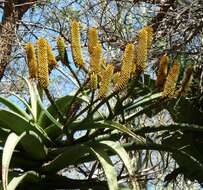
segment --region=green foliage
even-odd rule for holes
[[[150,130],[157,132],[164,130],[176,129],[172,127],[160,128],[147,128],[133,129],[129,125],[135,118],[145,113],[152,116],[158,113],[156,111],[164,108],[169,110],[173,116],[174,110],[170,110],[171,104],[169,108],[166,100],[161,99],[161,93],[153,93],[138,97],[124,103],[124,99],[120,99],[116,102],[111,102],[109,113],[101,117],[99,109],[107,103],[111,98],[115,98],[113,94],[95,105],[88,101],[88,94],[85,98],[83,92],[74,96],[65,96],[58,99],[46,108],[43,104],[37,88],[35,84],[27,80],[25,80],[29,87],[30,97],[30,104],[26,103],[22,98],[18,97],[25,105],[26,111],[6,98],[1,97],[0,101],[8,108],[0,110],[1,143],[4,147],[2,151],[2,182],[4,190],[23,188],[27,184],[32,183],[40,189],[47,188],[43,184],[50,184],[47,180],[51,178],[55,175],[65,183],[69,180],[57,175],[59,171],[70,166],[74,166],[97,160],[99,161],[106,177],[108,188],[113,190],[119,189],[116,169],[114,166],[114,161],[109,158],[113,155],[117,155],[123,163],[131,181],[131,187],[136,188],[136,183],[134,179],[135,171],[127,151],[139,149],[149,149],[166,151],[170,152],[181,168],[181,172],[191,179],[197,179],[200,181],[201,175],[192,175],[201,171],[202,166],[202,152],[198,148],[194,148],[198,143],[193,141],[191,136],[196,136],[192,130],[188,133],[184,132],[185,128],[177,126],[177,129],[183,130],[184,137],[173,136],[169,138],[166,132],[162,133],[163,140],[161,145],[147,141],[144,134],[150,133]],[[116,119],[124,117],[125,125],[124,125]],[[188,173],[188,165],[196,166]],[[130,144],[123,141],[118,142],[122,138],[126,139]],[[16,172],[15,169],[22,169],[22,172]],[[144,108],[140,111],[135,111],[140,107]],[[170,146],[175,142],[172,149]],[[181,112],[183,118],[185,113]],[[170,175],[167,179],[171,181]],[[120,109],[117,109],[119,103]],[[73,108],[77,108],[75,112]],[[190,144],[190,149],[188,143]]]
[[[67,111],[74,102],[88,104],[84,99],[72,96],[66,96],[59,99],[52,105],[47,108],[44,107],[41,101],[37,88],[30,82],[26,80],[29,87],[31,105],[26,104],[27,112],[7,99],[2,97],[1,101],[9,109],[1,109],[0,112],[1,134],[2,142],[5,142],[2,158],[2,181],[4,190],[7,189],[15,189],[28,178],[31,181],[40,180],[39,176],[42,175],[48,176],[61,170],[71,165],[75,165],[91,161],[98,159],[105,173],[109,188],[113,190],[118,189],[117,176],[113,163],[110,159],[108,153],[112,151],[119,156],[124,163],[130,176],[133,177],[134,171],[127,153],[120,143],[112,141],[113,139],[113,133],[120,135],[126,134],[133,139],[138,140],[140,139],[133,133],[131,129],[116,122],[106,120],[105,118],[98,121],[94,120],[91,114],[86,116],[85,120],[77,119],[70,122],[66,117]],[[10,166],[14,169],[21,168],[24,172],[20,173],[9,182],[8,180],[9,170]],[[102,135],[105,134],[107,130],[113,131],[111,139],[111,132],[107,141],[103,141]],[[87,131],[87,134],[83,136],[74,138],[73,135],[82,130]],[[30,163],[23,162],[19,165],[19,161],[24,159],[25,157]],[[60,108],[60,113],[64,113],[61,119],[58,112],[59,110],[54,108]],[[32,164],[32,162],[40,167],[32,168]],[[17,162],[12,162],[12,160],[17,160]],[[20,166],[25,163],[24,167]],[[65,125],[69,122],[68,126]],[[68,140],[63,140],[64,138]]]

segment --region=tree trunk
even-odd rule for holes
[[[15,11],[13,2],[9,1],[10,2],[6,3],[5,2],[4,13],[2,20],[0,31],[0,81],[4,75],[4,72],[7,65],[9,61],[10,53],[11,55],[12,43],[14,42],[15,36],[15,25],[16,27],[15,20],[17,12]]]
[[[5,4],[4,8],[4,12],[1,24],[0,25],[0,82],[2,78],[3,78],[6,67],[8,65],[10,57],[12,50],[12,45],[15,40],[16,35],[15,35],[17,27],[16,26],[16,21],[22,18],[22,17],[27,10],[33,5],[36,0],[29,0],[25,1],[25,0],[18,1],[18,3],[17,4],[15,0],[8,0]],[[18,4],[19,5],[21,5],[16,8],[14,7]]]

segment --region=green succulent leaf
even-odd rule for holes
[[[162,96],[162,92],[161,92],[154,94],[152,94],[148,95],[150,94],[141,97],[137,99],[133,102],[134,103],[126,106],[125,107],[125,111],[129,111],[134,109],[140,106],[146,105],[152,101],[158,99]]]
[[[109,189],[110,190],[118,190],[117,175],[116,171],[112,162],[105,151],[104,151],[102,147],[98,146],[93,146],[95,147],[90,147],[90,149],[92,152],[97,158],[100,162],[105,174],[105,176],[106,176]]]
[[[39,104],[42,110],[43,110],[42,114],[43,112],[49,120],[50,121],[52,122],[50,124],[54,123],[56,127],[60,130],[62,130],[63,126],[63,125],[54,118],[44,106],[41,101],[41,100],[38,99]],[[40,120],[38,123],[40,126],[40,127],[45,128],[41,122]],[[50,123],[48,122],[48,120],[46,124]]]
[[[43,165],[42,170],[45,172],[56,172],[68,166],[69,165],[73,165],[77,163],[80,158],[85,157],[83,156],[87,155],[90,150],[89,147],[83,144],[77,144],[79,145],[75,145],[61,149],[57,150],[51,151],[48,156],[57,155],[52,161]]]
[[[33,86],[29,80],[25,79],[24,79],[26,82],[28,86],[30,95],[31,108],[33,116],[35,121],[37,120],[38,111],[37,96]]]
[[[5,98],[1,96],[0,97],[0,102],[6,106],[11,110],[14,112],[15,112],[23,116],[27,119],[31,119],[31,117],[22,109],[16,104],[11,101],[7,98]]]
[[[39,135],[44,142],[50,145],[54,144],[53,143],[44,131],[39,126],[34,123],[32,123],[32,120],[28,120],[20,115],[16,113],[6,110],[0,110],[0,123],[1,123],[0,127],[6,128],[11,130],[11,131],[16,133],[17,135],[21,135],[22,133],[26,131],[30,131],[30,130],[35,132],[35,133]]]
[[[45,110],[44,108],[43,111],[41,114],[38,122],[41,127],[44,128],[48,127],[49,125],[53,123],[53,117],[56,120],[55,118],[57,118],[57,112],[54,107],[55,106],[51,105]],[[82,98],[71,96],[64,96],[55,101],[56,106],[60,109],[61,113],[65,115],[73,99],[74,99],[75,104],[77,102],[79,104],[83,102],[86,102],[86,100]]]
[[[8,171],[11,159],[14,152],[15,148],[18,143],[21,143],[27,155],[28,155],[33,159],[39,160],[45,158],[47,154],[47,150],[46,148],[37,134],[32,131],[27,131],[29,132],[24,132],[20,135],[16,135],[15,133],[10,133],[9,136],[8,136],[4,146],[2,158],[2,179],[4,190],[8,189],[7,188],[8,180]]]
[[[14,93],[10,93],[17,98],[23,103],[26,108],[32,115],[32,119],[34,120],[35,119],[33,114],[31,106],[27,103],[25,99]],[[24,110],[23,109],[23,111],[24,111]]]
[[[53,122],[52,124],[44,129],[44,130],[47,134],[49,137],[50,138],[54,140],[62,134],[62,128],[57,127]]]
[[[45,159],[48,151],[46,147],[39,136],[34,132],[32,131],[28,131],[24,137],[22,138],[21,143],[24,149],[29,156],[33,159],[40,160]]]
[[[133,176],[134,174],[133,166],[131,162],[131,160],[128,154],[121,144],[119,142],[109,141],[101,141],[100,143],[106,146],[114,151],[120,158],[123,162],[130,176]]]
[[[7,190],[8,180],[8,175],[9,167],[12,156],[13,153],[15,148],[18,143],[26,133],[23,133],[23,134],[19,136],[14,133],[11,133],[8,137],[5,144],[3,151],[2,160],[2,177],[3,189],[6,190]]]
[[[5,129],[1,128],[1,123],[0,126],[0,144],[4,144],[6,139],[9,134],[10,130]]]
[[[25,180],[34,181],[32,180],[37,181],[39,177],[37,173],[33,171],[29,171],[27,172],[26,172],[23,174],[19,176],[14,177],[10,182],[8,185],[7,190],[15,190],[18,186],[18,185],[24,181]]]
[[[86,130],[97,129],[104,128],[108,128],[113,130],[117,130],[126,134],[137,140],[142,141],[141,137],[138,136],[131,131],[130,128],[127,127],[123,125],[116,122],[105,120],[107,121],[92,122],[94,121],[88,122],[89,121],[84,121],[76,123],[72,123],[69,127],[68,125],[68,130],[75,132],[75,131]]]

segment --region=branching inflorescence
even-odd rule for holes
[[[48,42],[47,46],[47,50],[48,62],[50,65],[56,66],[57,64],[57,62],[52,50],[51,46]]]
[[[37,78],[37,60],[34,47],[32,43],[28,43],[26,46],[27,62],[28,60],[29,75],[32,80],[33,79]]]
[[[49,65],[54,67],[55,66],[57,65],[57,62],[53,52],[51,46],[45,38],[39,38],[36,43],[35,48],[34,45],[33,44],[29,42],[26,46],[26,50],[28,62],[29,74],[31,79],[37,79],[40,86],[45,89],[48,87],[49,83]]]
[[[38,78],[39,84],[41,87],[46,89],[48,87],[49,83],[49,78],[48,61],[48,44],[47,40],[43,38],[39,38],[37,41],[37,51],[38,67]]]
[[[167,75],[168,67],[168,58],[167,54],[164,54],[161,58],[159,63],[159,67],[157,75],[156,86],[157,87],[160,89],[162,89],[163,86]]]
[[[82,53],[80,37],[80,35],[79,22],[78,22],[75,20],[73,20],[71,24],[71,42],[72,52],[73,58],[76,64],[79,68],[83,68],[84,66],[84,61]]]
[[[180,69],[180,65],[175,59],[175,63],[174,61],[172,68],[170,70],[165,83],[162,96],[164,98],[168,97],[169,98],[173,96],[175,92],[176,86],[178,79]]]
[[[106,63],[102,53],[102,45],[99,39],[97,30],[93,27],[88,30],[88,50],[90,58],[88,71],[86,70],[81,47],[80,37],[79,22],[74,20],[71,24],[71,45],[73,58],[75,65],[79,67],[79,69],[86,71],[89,81],[89,86],[92,91],[97,93],[97,98],[102,99],[106,97],[109,91],[111,92],[115,91],[116,92],[124,89],[127,85],[130,79],[144,71],[146,67],[148,50],[151,46],[153,33],[153,29],[147,26],[138,31],[138,41],[136,46],[134,43],[128,43],[124,51],[119,71],[115,69],[113,63]],[[37,78],[40,86],[45,89],[49,86],[49,69],[48,65],[56,66],[57,62],[50,45],[47,40],[43,38],[39,38],[36,42],[36,51],[31,43],[27,43],[26,49],[30,78]],[[155,84],[160,91],[163,88],[162,98],[170,98],[175,95],[177,96],[184,95],[192,79],[192,73],[193,69],[191,65],[188,66],[180,88],[176,92],[176,85],[178,80],[180,65],[177,61],[175,61],[167,76],[168,66],[168,57],[166,53],[160,58],[159,67]],[[62,63],[66,65],[67,61],[64,37],[57,37],[57,45],[60,59]],[[77,77],[76,73],[73,77]]]
[[[108,64],[105,70],[102,71],[100,76],[101,76],[100,86],[98,94],[98,98],[100,99],[101,97],[101,99],[105,97],[109,87],[113,74],[114,70],[114,66],[112,64]]]
[[[57,38],[57,46],[59,54],[60,59],[62,63],[66,65],[66,61],[65,56],[66,52],[65,47],[65,43],[64,38],[60,36],[60,37]]]
[[[132,66],[134,62],[133,63],[134,59],[134,45],[132,44],[128,44],[126,47],[123,57],[122,62],[120,74],[118,79],[115,85],[115,90],[123,89],[127,83],[130,78],[130,77],[132,70]]]
[[[146,69],[146,65],[148,50],[148,45],[149,47],[148,38],[148,33],[146,29],[144,28],[142,29],[138,32],[138,40],[137,51],[136,56],[137,54],[136,61],[136,71],[140,72],[144,71],[145,67]]]
[[[98,39],[98,33],[96,28],[92,27],[93,28],[89,28],[88,33],[88,49],[90,56],[93,52],[94,48],[98,43],[99,42]]]
[[[193,68],[192,64],[189,64],[186,69],[183,80],[182,81],[180,88],[177,90],[176,95],[179,96],[183,96],[185,95],[187,90],[188,90],[188,88],[190,85],[192,81],[193,75]]]

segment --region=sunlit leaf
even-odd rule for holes
[[[0,127],[3,127],[9,129],[14,132],[18,135],[21,135],[23,132],[28,131],[33,131],[39,135],[42,139],[46,143],[51,145],[52,143],[52,142],[44,131],[40,127],[33,123],[32,122],[31,120],[28,120],[20,115],[19,115],[16,113],[6,110],[0,110],[0,123],[1,123]]]
[[[131,160],[128,154],[121,144],[119,142],[107,141],[101,141],[100,143],[105,145],[109,148],[113,150],[120,158],[123,162],[125,166],[128,171],[129,175],[132,176],[134,175],[134,171],[133,166],[131,162]]]
[[[11,110],[27,118],[27,119],[31,119],[31,117],[22,109],[15,103],[8,99],[9,98],[5,98],[1,96],[0,97],[0,102],[6,106]]]
[[[100,147],[98,146],[93,146],[95,147],[90,147],[90,148],[93,153],[97,158],[99,160],[104,171],[105,175],[106,176],[109,189],[110,190],[118,190],[117,175],[116,171],[112,162],[105,151]]]
[[[142,138],[133,133],[129,128],[124,125],[120,124],[116,122],[110,121],[103,121],[95,122],[91,122],[81,121],[83,122],[73,123],[69,126],[68,125],[68,130],[72,131],[87,130],[93,129],[108,128],[113,130],[117,130],[126,134],[138,140],[142,140]]]

